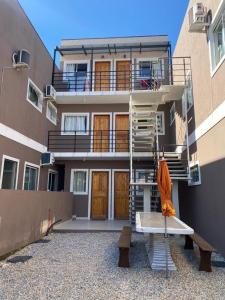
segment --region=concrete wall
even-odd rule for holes
[[[0,76],[2,76],[2,82],[0,96],[0,122],[41,143],[46,145],[47,141],[47,136],[46,132],[51,129],[53,130],[55,127],[46,117],[46,101],[43,101],[43,108],[42,113],[35,108],[26,100],[27,94],[28,78],[30,78],[41,91],[44,91],[44,86],[51,83],[52,69],[52,59],[40,38],[19,4],[17,0],[2,0],[0,3],[0,51],[1,55],[0,72]],[[30,68],[18,71],[12,68],[12,53],[20,49],[25,49],[30,52],[31,56]]]
[[[73,196],[71,193],[57,192],[42,192],[16,191],[0,190],[0,257],[8,253],[39,239],[40,235],[46,231],[49,225],[49,219],[56,220],[61,219],[65,220],[71,218]]]
[[[43,92],[46,85],[51,83],[52,67],[52,58],[29,20],[17,0],[0,0],[0,53],[1,57],[0,64],[0,75],[1,79],[0,88],[0,124],[5,125],[28,138],[43,145],[47,146],[48,130],[53,130],[57,127],[46,118],[46,107],[47,101],[43,99],[43,107],[41,112],[35,108],[32,104],[27,101],[27,97],[28,77],[32,80],[39,89]],[[22,188],[23,173],[25,161],[38,165],[40,164],[40,159],[41,153],[35,150],[33,144],[30,139],[28,147],[23,145],[22,138],[19,143],[15,142],[15,131],[9,138],[4,137],[4,131],[0,137],[0,168],[2,161],[2,156],[5,155],[11,156],[20,160],[18,189]],[[12,54],[19,49],[25,49],[29,51],[31,55],[30,68],[28,69],[17,70],[12,67]],[[47,184],[47,168],[41,168],[39,189],[46,190]]]
[[[195,141],[190,148],[190,156],[193,161],[198,160],[200,164],[202,183],[198,186],[188,187],[186,183],[179,183],[179,194],[181,217],[225,256],[225,242],[223,234],[223,229],[225,225],[224,210],[225,212],[225,190],[224,185],[225,163],[225,141],[224,137],[225,123],[224,118],[212,128],[208,128],[206,133]],[[194,105],[188,113],[188,125],[189,135],[197,129],[215,110],[218,106],[225,101],[225,93],[224,89],[225,75],[225,62],[223,62],[215,74],[211,76],[210,67],[210,55],[207,34],[203,33],[188,33],[189,24],[187,13],[184,20],[174,54],[176,56],[191,56],[192,70]],[[176,132],[175,135],[178,142],[184,140],[184,131],[182,132],[184,124],[182,117],[181,105],[178,105],[177,110],[175,128]],[[201,0],[207,8],[212,10],[213,17],[222,0]],[[188,9],[197,1],[191,0]]]

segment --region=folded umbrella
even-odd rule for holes
[[[169,217],[171,216],[175,216],[176,214],[171,198],[171,193],[172,187],[170,175],[168,167],[166,160],[161,160],[159,163],[159,168],[157,174],[157,179],[158,189],[160,193],[160,195],[162,211],[163,216]]]

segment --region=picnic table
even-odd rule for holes
[[[136,212],[136,231],[141,232],[147,234],[146,250],[147,250],[151,268],[154,270],[176,270],[176,267],[172,258],[170,248],[168,241],[168,238],[165,238],[165,218],[162,213],[154,212]],[[176,217],[166,217],[166,234],[181,235],[190,235],[194,233],[193,229]]]

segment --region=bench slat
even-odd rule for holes
[[[200,236],[196,233],[192,234],[194,235],[190,235],[191,239],[204,251],[208,251],[211,252],[215,251],[214,247],[213,247],[206,241]]]

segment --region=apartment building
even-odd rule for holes
[[[181,217],[225,256],[225,240],[223,234],[223,228],[225,228],[225,220],[224,215],[225,207],[224,203],[225,195],[224,183],[225,165],[225,140],[224,136],[225,126],[225,38],[225,1],[217,0],[203,0],[196,9],[196,1],[191,0],[189,4],[175,49],[174,56],[191,56],[193,87],[190,87],[193,93],[189,93],[187,109],[187,119],[185,116],[186,112],[180,103],[176,103],[175,127],[180,129],[180,133],[176,130],[176,143],[182,142],[185,138],[181,130],[185,123],[188,123],[188,141],[190,148],[190,170],[193,180],[190,184],[180,183],[179,188],[179,194]],[[201,24],[194,28],[190,26],[189,18],[193,7],[203,17],[206,11],[206,15],[210,18],[206,20],[208,24],[202,28]]]
[[[58,55],[60,59],[60,71],[53,70],[52,84],[56,91],[56,99],[59,120],[56,130],[48,131],[48,151],[52,152],[57,164],[64,172],[64,184],[63,189],[74,193],[74,206],[73,213],[77,218],[96,219],[129,219],[134,220],[136,210],[156,210],[160,208],[157,189],[155,185],[157,161],[162,156],[166,157],[170,166],[170,170],[173,181],[173,197],[179,214],[178,199],[178,181],[188,181],[187,159],[182,158],[179,152],[179,145],[172,143],[173,131],[174,111],[170,109],[175,101],[180,102],[185,90],[185,79],[190,72],[190,59],[181,57],[171,58],[171,47],[168,36],[157,36],[153,36],[62,40],[60,46],[55,48],[54,59]],[[186,147],[186,141],[180,147]]]
[[[0,52],[1,56],[0,63],[0,164],[0,189],[23,190],[57,190],[56,166],[50,166],[44,167],[40,166],[41,154],[47,151],[47,131],[56,129],[57,123],[57,106],[47,99],[45,93],[45,86],[51,84],[53,60],[27,17],[17,1],[1,1],[0,6]],[[27,57],[27,64],[19,65],[19,54]]]

